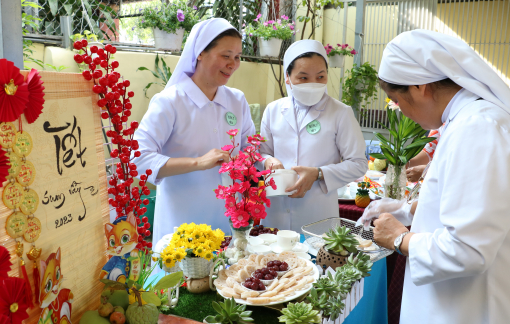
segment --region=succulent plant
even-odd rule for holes
[[[350,229],[344,226],[337,226],[326,233],[326,237],[324,238],[325,244],[325,249],[331,252],[339,253],[341,255],[348,255],[348,253],[355,253],[359,244],[358,240],[355,238],[354,234],[352,234]]]
[[[327,294],[321,294],[320,297],[315,288],[312,288],[309,295],[307,298],[308,302],[312,305],[314,309],[323,309],[327,306],[328,296]]]
[[[326,306],[323,310],[323,314],[325,317],[329,317],[329,320],[333,321],[337,319],[340,315],[345,307],[345,305],[342,301],[342,298],[334,297],[330,297],[327,302]]]
[[[352,254],[348,259],[346,263],[350,264],[360,272],[361,272],[362,276],[362,277],[366,277],[370,276],[370,272],[372,268],[373,263],[370,261],[370,257],[362,252],[359,252],[355,258]]]
[[[286,308],[282,310],[283,315],[278,318],[279,322],[283,322],[287,324],[308,323],[321,323],[321,316],[318,310],[313,310],[313,306],[304,302],[300,303],[289,303]]]
[[[231,299],[227,299],[223,302],[218,303],[213,301],[212,306],[218,314],[214,316],[209,315],[205,319],[206,322],[211,323],[220,323],[224,324],[231,323],[244,323],[253,322],[253,320],[250,316],[253,311],[245,311],[247,305],[237,305],[233,297]]]
[[[350,286],[356,281],[361,279],[362,277],[362,273],[351,264],[347,264],[345,265],[336,269],[335,280],[337,284],[341,282],[346,284]]]
[[[322,277],[317,280],[317,282],[313,284],[313,289],[315,289],[316,290],[319,297],[324,294],[331,296],[336,296],[340,291],[340,289],[336,283],[336,281],[331,279],[331,278],[326,277]]]

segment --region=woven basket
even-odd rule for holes
[[[171,274],[182,270],[179,265],[179,262],[176,262],[176,263],[173,267],[169,268],[166,266],[164,262],[163,263],[163,268],[162,268],[167,274]]]
[[[205,259],[197,257],[193,257],[189,258],[187,257],[181,261],[180,265],[183,271],[184,276],[190,279],[194,278],[197,279],[203,278],[208,276],[210,272],[210,269],[213,263],[212,260],[208,261]]]
[[[326,268],[330,267],[334,270],[338,267],[340,267],[347,263],[347,258],[348,260],[349,255],[345,256],[342,256],[338,254],[330,252],[325,250],[324,247],[321,247],[317,255],[316,264],[320,266],[321,268],[328,269]],[[324,268],[324,264],[326,267]]]

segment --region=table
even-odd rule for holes
[[[362,215],[365,209],[366,208],[361,208],[355,205],[355,204],[354,200],[350,201],[340,201],[339,199],[339,217],[348,219],[353,221],[357,221]]]
[[[350,313],[343,323],[346,324],[388,324],[387,289],[386,258],[374,263],[370,276],[365,278],[363,297],[355,308]],[[211,302],[219,296],[212,292],[196,295],[199,300],[196,305],[189,306],[201,315],[194,316],[196,320],[200,321],[208,315],[213,315],[212,307],[203,305]],[[276,311],[264,307],[256,306],[252,306],[248,308],[254,312],[253,317],[256,323],[275,324],[279,323],[277,317],[281,315]],[[147,282],[157,281],[165,275],[162,271],[150,277]],[[178,311],[169,312],[180,316],[187,315],[191,317],[189,314],[183,314]],[[301,234],[301,242],[304,242],[304,235]],[[197,305],[200,310],[198,312]]]

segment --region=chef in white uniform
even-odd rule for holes
[[[229,227],[228,219],[225,215],[224,200],[217,200],[213,191],[221,182],[219,167],[221,163],[228,160],[228,153],[219,149],[230,143],[230,137],[226,132],[231,129],[239,129],[236,139],[243,149],[247,144],[247,136],[255,133],[249,107],[242,91],[224,86],[239,66],[242,49],[241,37],[237,30],[225,19],[213,18],[194,25],[179,61],[165,89],[153,97],[134,137],[139,143],[141,156],[134,160],[140,174],[144,174],[146,169],[151,169],[153,174],[148,177],[148,181],[158,186],[157,191],[155,211],[153,241],[157,242],[166,234],[173,233],[174,227],[184,223],[204,223],[228,233]]]
[[[331,97],[326,93],[327,83],[327,54],[322,44],[314,40],[302,40],[290,45],[284,56],[284,68],[286,75],[286,84],[288,96],[271,103],[265,109],[261,124],[261,134],[267,141],[261,145],[260,152],[266,160],[264,164],[265,169],[274,168],[294,169],[299,175],[299,179],[295,186],[288,188],[288,192],[298,191],[289,196],[271,197],[271,206],[267,211],[267,217],[262,223],[267,226],[301,231],[301,226],[327,218],[339,217],[337,189],[364,175],[367,169],[367,160],[365,156],[365,143],[358,123],[353,113],[352,108]]]
[[[392,100],[399,103],[402,113],[429,130],[446,124],[421,190],[418,203],[410,210],[396,200],[384,204],[376,203],[368,208],[383,212],[375,222],[375,239],[382,246],[396,250],[408,257],[406,267],[400,320],[400,324],[439,323],[466,323],[487,324],[508,323],[510,319],[510,281],[508,276],[510,267],[510,200],[508,194],[508,182],[510,178],[510,90],[501,78],[463,41],[453,37],[426,30],[415,30],[401,34],[389,43],[384,51],[379,74],[381,86]],[[412,221],[410,233],[393,215],[407,223],[405,219]]]

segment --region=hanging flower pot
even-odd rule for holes
[[[268,40],[260,39],[259,38],[259,42],[260,56],[262,57],[266,56],[273,57],[278,57],[279,55],[282,42],[282,40],[277,38],[273,38]]]
[[[182,44],[184,33],[184,29],[182,28],[177,29],[175,33],[168,33],[159,29],[160,28],[153,28],[154,36],[155,48],[159,50],[181,51]]]
[[[342,68],[344,67],[345,59],[345,55],[335,55],[329,57],[329,67],[334,68]]]

